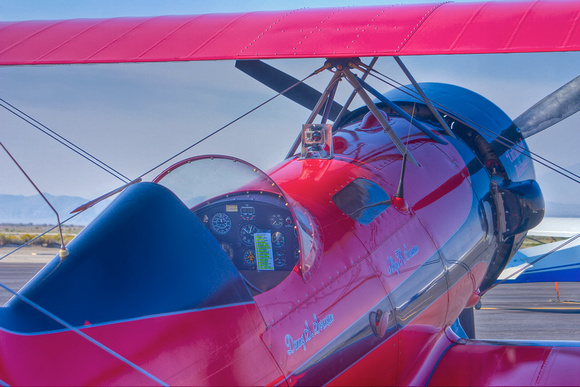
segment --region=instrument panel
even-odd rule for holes
[[[195,214],[217,239],[223,249],[243,275],[247,278],[256,277],[248,272],[290,272],[299,261],[299,246],[294,221],[284,199],[274,194],[266,192],[246,192],[224,196],[192,210]]]

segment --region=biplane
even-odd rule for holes
[[[122,187],[117,198],[0,310],[0,382],[19,385],[185,385],[563,385],[580,384],[580,343],[494,341],[476,340],[461,329],[481,294],[492,286],[527,234],[544,216],[544,204],[525,139],[578,111],[578,80],[573,80],[514,120],[486,98],[462,87],[438,83],[417,83],[403,62],[410,55],[580,51],[580,1],[449,3],[157,17],[8,22],[0,23],[0,65],[27,65],[218,60],[236,60],[236,67],[312,111],[287,154],[279,164],[266,172],[239,158],[221,155],[193,156],[175,163],[147,183],[139,177]],[[281,58],[321,58],[312,75],[329,75],[327,87],[320,92],[260,61]],[[383,93],[370,84],[376,57],[394,57],[411,83]],[[349,87],[364,104],[356,109],[334,99],[338,85]],[[155,233],[162,243],[146,243],[148,233]]]

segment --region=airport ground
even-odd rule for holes
[[[558,284],[559,302],[555,283],[513,284],[503,284],[493,289],[484,296],[481,303],[481,309],[475,311],[476,335],[478,339],[546,340],[580,340],[580,282]],[[0,283],[16,291],[18,290],[58,253],[58,248],[24,247],[0,261]],[[4,304],[12,295],[0,287],[0,305]],[[12,247],[0,247],[0,258],[15,249]]]

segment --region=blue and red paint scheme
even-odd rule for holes
[[[370,181],[394,199],[403,159],[375,118],[362,107],[340,122],[333,134],[334,158],[303,160],[293,157],[236,190],[190,207],[164,186],[164,179],[182,167],[201,158],[183,161],[162,174],[152,183],[140,183],[130,187],[69,245],[70,256],[62,261],[56,256],[19,294],[101,343],[106,350],[56,322],[16,296],[0,312],[0,379],[7,384],[152,384],[149,374],[168,384],[257,385],[372,384],[450,384],[519,383],[526,378],[533,384],[551,383],[563,369],[580,360],[580,347],[559,347],[555,344],[485,343],[459,337],[452,327],[462,311],[476,303],[480,289],[493,281],[519,245],[526,229],[537,223],[543,213],[541,194],[534,182],[531,162],[502,144],[499,134],[526,146],[510,119],[490,102],[473,92],[450,85],[424,84],[427,95],[450,109],[446,118],[457,138],[449,137],[419,103],[414,106],[416,117],[446,144],[436,142],[383,106],[390,124],[419,163],[407,165],[403,203],[379,206],[368,223],[342,212],[335,196],[356,180]],[[300,257],[282,273],[242,268],[220,247],[219,236],[202,217],[203,209],[221,201],[234,201],[239,193],[259,205],[261,195],[277,196],[292,214],[294,225],[300,222],[296,209],[310,222],[309,235],[300,239]],[[392,92],[386,96],[404,108],[411,106],[404,95]],[[374,197],[362,194],[348,198],[369,205]],[[261,277],[274,279],[270,285],[252,286]],[[469,126],[489,129],[489,136],[480,135]],[[504,360],[511,356],[524,360],[523,364]],[[203,159],[229,160],[224,156]]]
[[[543,204],[530,161],[515,150],[526,145],[513,122],[492,103],[469,91],[448,85],[423,84],[424,91],[445,110],[455,138],[446,134],[421,104],[396,91],[387,96],[416,117],[436,136],[431,139],[385,107],[389,122],[418,163],[406,165],[405,196],[396,198],[403,158],[375,119],[364,109],[355,111],[335,125],[332,160],[289,158],[256,180],[192,205],[162,185],[188,161],[171,168],[152,183],[133,184],[68,246],[70,256],[62,262],[58,256],[0,310],[0,382],[20,385],[139,384],[202,385],[423,384],[436,385],[579,384],[579,344],[484,342],[459,337],[456,321],[463,310],[477,303],[479,291],[491,285],[526,233],[542,216]],[[384,56],[580,51],[578,1],[523,2],[443,3],[221,14],[96,20],[0,22],[0,65],[12,65],[303,58],[342,58]],[[289,209],[293,226],[304,225],[293,237],[300,251],[293,265],[289,258],[275,270],[250,271],[231,251],[224,250],[217,235],[203,218],[208,207],[230,203],[232,210],[244,199]]]

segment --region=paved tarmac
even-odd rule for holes
[[[483,339],[511,339],[534,340],[580,340],[580,282],[558,283],[560,301],[558,301],[555,283],[508,284],[502,284],[488,292],[481,300],[481,309],[475,311],[476,333],[476,338]]]
[[[544,340],[580,340],[580,283],[558,283],[560,302],[557,302],[555,283],[513,284],[502,284],[483,296],[481,309],[475,311],[476,331],[476,338],[481,339]],[[16,291],[18,290],[58,253],[58,248],[43,248],[27,247],[21,249],[0,261],[0,283]],[[12,295],[0,287],[0,305],[4,304]],[[0,247],[0,258],[15,248]]]
[[[59,248],[23,247],[4,258],[0,260],[0,283],[16,292],[24,285],[49,261],[58,254]],[[12,294],[3,288],[0,288],[0,305],[2,305],[12,297]],[[18,247],[0,247],[0,259],[17,248]]]

